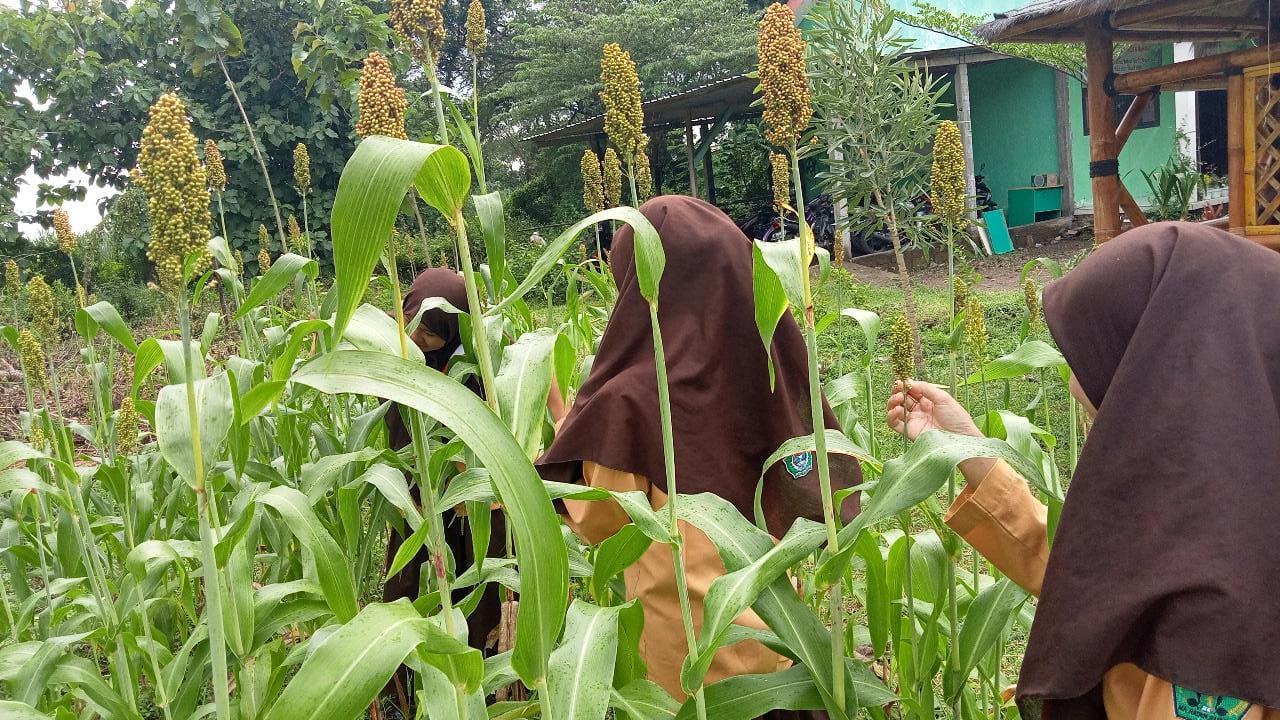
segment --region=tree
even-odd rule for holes
[[[810,10],[809,73],[814,96],[815,132],[824,147],[838,151],[818,177],[834,201],[846,201],[850,224],[863,227],[884,225],[889,232],[894,249],[905,314],[913,332],[913,352],[918,374],[924,370],[914,298],[903,252],[904,239],[919,240],[927,226],[913,217],[915,199],[925,193],[930,157],[926,152],[938,122],[935,111],[945,86],[909,62],[904,55],[912,43],[894,33],[895,14],[880,0],[869,0],[856,10],[837,0],[825,0]]]
[[[11,70],[0,75],[0,217],[10,212],[19,177],[30,167],[41,177],[56,176],[75,166],[95,183],[123,189],[136,159],[138,141],[150,104],[165,90],[174,90],[187,101],[199,139],[215,138],[224,154],[229,182],[224,201],[232,246],[255,247],[257,223],[274,224],[269,196],[242,119],[220,69],[192,73],[200,58],[183,42],[180,22],[164,0],[103,0],[99,3],[68,4],[70,11],[41,4],[0,10],[0,65]],[[301,200],[292,187],[292,148],[299,142],[307,143],[312,153],[314,240],[327,258],[327,219],[340,170],[354,145],[353,90],[357,61],[371,49],[388,50],[391,36],[384,17],[363,3],[335,0],[319,5],[299,0],[232,0],[219,4],[220,12],[238,28],[245,51],[225,61],[261,146],[282,213],[301,214]],[[50,184],[39,189],[38,200],[55,204],[76,194],[75,188]],[[0,221],[0,233],[16,233],[15,225]],[[49,222],[44,212],[22,220]],[[35,98],[34,103],[23,95],[24,86]]]

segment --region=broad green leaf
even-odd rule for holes
[[[498,489],[515,541],[522,585],[521,610],[517,618],[517,641],[511,664],[528,685],[537,686],[545,679],[548,658],[561,629],[567,604],[568,568],[567,552],[560,538],[559,519],[534,467],[499,419],[466,387],[423,365],[376,353],[360,351],[336,351],[312,360],[295,373],[293,381],[329,393],[359,393],[393,400],[432,417],[454,431],[490,472],[493,485]]]
[[[350,720],[359,717],[384,687],[393,674],[409,654],[417,650],[440,655],[462,655],[479,653],[445,633],[429,620],[420,616],[406,599],[389,604],[372,604],[341,626],[305,661],[266,714],[265,720]]]
[[[30,705],[26,703],[9,700],[0,700],[0,720],[50,720],[50,717],[40,712]]]
[[[471,183],[466,157],[454,147],[427,144],[372,135],[361,142],[346,164],[340,177],[331,217],[331,228],[336,291],[334,339],[341,338],[354,311],[363,297],[370,277],[388,239],[406,193],[415,186],[426,202],[451,221],[462,207]]]
[[[402,472],[383,464],[379,463],[370,466],[363,474],[351,481],[350,486],[365,483],[373,485],[393,506],[397,508],[413,530],[417,530],[425,520],[413,500]]]
[[[365,448],[358,451],[325,456],[320,458],[314,462],[303,465],[300,475],[300,486],[310,503],[314,505],[330,491],[342,474],[353,466],[367,462],[382,455],[382,451],[372,448]]]
[[[20,441],[14,440],[0,441],[0,468],[8,468],[22,461],[47,457],[44,453]]]
[[[866,379],[862,371],[855,371],[833,379],[827,382],[824,387],[823,392],[832,408],[836,408],[845,403],[862,401],[864,398]]]
[[[547,684],[552,717],[563,720],[599,720],[605,716],[609,703],[618,638],[618,615],[623,606],[599,607],[577,600],[569,607],[563,643],[551,655]]]
[[[609,582],[615,577],[636,562],[648,549],[653,541],[634,524],[627,524],[601,543],[597,552],[590,583],[593,596],[599,600],[604,598]]]
[[[502,417],[527,456],[534,459],[540,451],[542,444],[542,429],[552,378],[552,352],[558,335],[552,329],[543,328],[524,335],[503,350],[502,361],[494,382]]]
[[[630,492],[612,493],[614,499],[628,515],[639,530],[654,541],[669,545],[674,542],[669,528],[652,508],[647,494],[640,491],[628,491]]]
[[[136,352],[138,346],[128,326],[111,303],[104,301],[100,301],[77,311],[76,320],[77,329],[86,340],[90,340],[100,327],[125,348],[131,352]]]
[[[775,382],[775,373],[772,354],[772,340],[778,324],[788,308],[789,304],[788,298],[779,275],[768,263],[763,252],[763,245],[757,242],[753,244],[753,283],[754,313],[758,332],[767,355],[771,391]]]
[[[787,302],[792,307],[803,308],[805,304],[803,289],[803,272],[807,272],[807,267],[802,267],[800,238],[793,238],[787,240],[772,242],[754,241],[755,257],[763,261],[773,273],[781,286]]]
[[[306,496],[297,490],[289,487],[279,486],[257,496],[256,501],[274,509],[285,522],[300,544],[314,559],[319,584],[323,590],[325,600],[339,620],[345,622],[355,616],[358,610],[355,587],[342,549],[325,528],[312,510]]]
[[[733,571],[715,579],[707,592],[704,602],[704,613],[698,645],[699,657],[688,659],[682,673],[682,683],[687,691],[691,692],[702,684],[716,652],[722,643],[724,634],[735,618],[752,605],[760,592],[794,565],[817,549],[825,540],[824,526],[800,518],[781,540],[766,553],[746,567]]]
[[[707,720],[753,720],[773,710],[821,710],[824,706],[822,697],[809,670],[802,666],[795,666],[778,672],[735,676],[705,687]],[[855,660],[846,660],[847,674],[852,680],[849,698],[851,706],[875,707],[897,701],[898,697],[887,689],[865,666]],[[694,701],[691,697],[680,709],[676,720],[693,720],[696,716]]]
[[[156,402],[156,434],[161,453],[170,466],[193,488],[196,484],[198,462],[201,467],[201,475],[205,477],[221,456],[220,449],[234,419],[229,378],[225,372],[192,382],[195,396],[196,426],[192,428],[188,408],[188,389],[186,384],[168,385],[161,389]],[[201,457],[196,459],[193,449],[193,436],[197,431],[199,435]]]
[[[401,333],[395,319],[372,305],[362,304],[356,310],[345,332],[343,339],[358,349],[379,351],[398,357],[402,357],[402,346],[411,361],[422,363],[424,359],[421,349],[406,334],[403,347],[400,340]],[[420,309],[419,316],[426,310]]]
[[[869,356],[878,341],[881,331],[881,318],[877,313],[863,309],[850,307],[842,310],[841,314],[854,320],[861,330],[865,344],[865,351]]]
[[[869,633],[874,654],[878,658],[883,657],[887,647],[891,614],[896,617],[896,612],[891,600],[897,594],[889,589],[884,557],[873,533],[861,533],[856,541],[854,551],[864,562],[864,575],[865,601]]]
[[[274,298],[278,293],[290,284],[300,272],[313,281],[319,275],[317,262],[292,253],[285,253],[272,262],[266,274],[256,279],[244,301],[233,315],[233,319],[238,319]]]
[[[496,191],[482,195],[473,195],[472,199],[481,228],[486,251],[486,262],[494,279],[492,285],[495,300],[501,296],[502,280],[505,276],[505,255],[506,233],[505,212],[500,192]]]
[[[945,692],[949,701],[953,700],[965,685],[968,677],[981,660],[989,655],[1010,619],[1029,596],[1027,592],[1005,577],[997,583],[982,590],[969,606],[961,626],[957,643],[959,658],[959,668],[944,675]]]
[[[680,703],[670,696],[662,687],[647,679],[637,679],[621,688],[613,689],[610,698],[610,706],[616,710],[624,713],[632,720],[673,720],[680,709]]]
[[[836,454],[850,456],[878,470],[881,468],[881,464],[870,451],[859,447],[840,431],[828,428],[824,433],[827,445],[828,454]],[[816,446],[814,434],[788,439],[772,454],[767,458],[761,469],[762,476],[773,465],[784,458],[801,453],[814,451]]]
[[[962,383],[968,385],[980,383],[984,379],[990,381],[1018,378],[1042,369],[1051,369],[1057,372],[1065,382],[1069,378],[1070,371],[1063,356],[1056,348],[1040,340],[1031,340],[1024,343],[1010,353],[990,361],[984,366],[983,371],[972,374]]]
[[[526,276],[512,292],[499,303],[489,310],[489,314],[496,314],[520,299],[550,272],[580,234],[597,223],[613,220],[625,223],[631,226],[635,232],[636,242],[636,257],[638,279],[643,277],[645,283],[652,283],[652,288],[642,282],[642,293],[650,292],[656,296],[657,288],[657,276],[661,275],[663,261],[654,258],[651,249],[655,244],[661,246],[657,231],[638,210],[628,207],[617,207],[598,212],[576,223],[547,244],[546,249],[534,264]]]

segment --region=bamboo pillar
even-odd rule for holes
[[[698,184],[696,167],[694,161],[693,124],[691,118],[686,120],[685,135],[685,143],[689,177],[690,196],[697,198],[698,194],[697,188]]]
[[[1113,71],[1113,41],[1099,19],[1095,20],[1087,31],[1085,45],[1086,49],[1090,136],[1090,176],[1092,180],[1095,244],[1102,244],[1120,233],[1119,183],[1117,160],[1115,107],[1113,97],[1108,91],[1108,81]]]
[[[955,68],[955,87],[958,125],[960,132],[964,157],[965,175],[965,194],[969,217],[973,220],[977,220],[976,201],[976,182],[974,164],[969,78],[967,62],[960,61]]]
[[[1244,236],[1247,219],[1246,204],[1254,200],[1245,196],[1244,144],[1247,130],[1244,126],[1245,83],[1242,72],[1237,71],[1227,77],[1228,133],[1227,155],[1228,159],[1228,214],[1230,231],[1239,235]]]

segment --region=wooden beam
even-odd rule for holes
[[[1106,165],[1114,163],[1118,155],[1115,135],[1116,125],[1114,99],[1103,90],[1107,80],[1113,71],[1113,41],[1099,20],[1094,20],[1085,43],[1088,85],[1093,91],[1088,94],[1088,113],[1090,129],[1090,148],[1095,244],[1101,244],[1115,237],[1120,232],[1120,210],[1118,202],[1119,176]]]
[[[976,184],[972,135],[972,125],[968,66],[968,62],[961,62],[956,65],[954,77],[957,106],[957,123],[960,133],[963,151],[965,172],[965,193],[968,216],[973,220],[977,220],[976,203]]]
[[[1055,101],[1057,116],[1056,126],[1059,181],[1063,187],[1061,199],[1062,212],[1065,217],[1072,217],[1075,213],[1073,162],[1072,146],[1073,132],[1071,126],[1071,110],[1068,77],[1063,71],[1056,71],[1054,75],[1055,83]]]
[[[1114,91],[1119,94],[1139,94],[1168,83],[1222,74],[1230,70],[1280,61],[1280,47],[1261,46],[1232,52],[1202,57],[1153,68],[1121,74],[1115,77],[1113,84]]]
[[[1267,27],[1266,23],[1256,19],[1203,16],[1182,16],[1159,21],[1134,25],[1127,27],[1132,30],[1173,32],[1180,31],[1213,31],[1229,33],[1262,33],[1266,31]]]
[[[1144,212],[1123,183],[1118,181],[1117,185],[1119,206],[1123,209],[1126,216],[1129,220],[1131,227],[1138,227],[1147,224],[1149,222]]]
[[[1138,44],[1149,43],[1188,42],[1208,42],[1237,39],[1256,34],[1242,31],[1192,30],[1183,31],[1173,30],[1115,30],[1110,32],[1113,41]],[[1045,43],[1082,43],[1087,34],[1074,29],[1064,29],[1060,31],[1045,30],[1018,37],[1020,42]]]
[[[1228,207],[1229,227],[1232,232],[1243,235],[1247,220],[1246,203],[1253,200],[1245,197],[1245,182],[1244,149],[1245,135],[1244,118],[1245,86],[1243,73],[1237,73],[1227,77],[1227,115],[1228,137],[1227,147],[1228,167]]]
[[[1139,6],[1117,10],[1110,13],[1109,24],[1112,28],[1119,28],[1137,24],[1147,23],[1190,12],[1203,11],[1206,7],[1206,0],[1156,0],[1158,1]]]
[[[1190,92],[1224,90],[1227,86],[1227,80],[1225,76],[1213,76],[1165,84],[1160,87],[1161,92]]]
[[[1131,134],[1138,124],[1143,113],[1153,98],[1155,92],[1149,92],[1136,96],[1121,121],[1116,131],[1116,145],[1117,151],[1122,150]]]
[[[698,194],[697,170],[694,160],[693,124],[691,119],[686,121],[685,132],[685,142],[688,167],[690,191],[690,196],[697,198]]]

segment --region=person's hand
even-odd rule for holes
[[[904,395],[901,381],[896,382],[887,404],[887,422],[890,428],[899,434],[906,433],[909,440],[913,441],[926,431],[936,429],[958,434],[981,436],[968,411],[945,390],[928,382],[912,380],[907,391]]]

